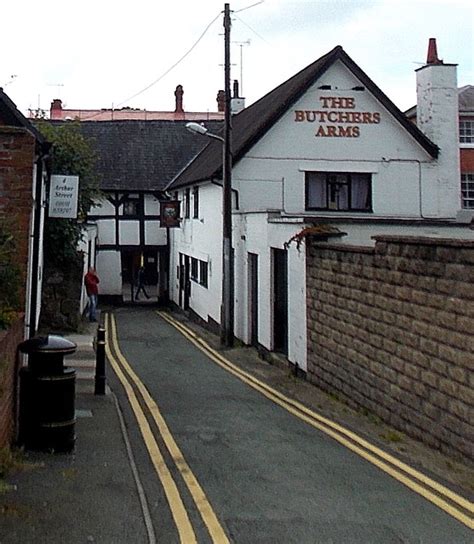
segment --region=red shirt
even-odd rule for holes
[[[96,274],[92,272],[88,272],[85,276],[84,278],[85,288],[86,286],[86,291],[88,295],[97,295],[98,293],[98,284],[100,280]]]

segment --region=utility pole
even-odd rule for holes
[[[234,273],[232,249],[232,182],[231,178],[232,168],[232,141],[231,108],[230,61],[230,32],[231,28],[230,7],[226,2],[224,8],[224,71],[225,83],[224,87],[225,97],[224,155],[223,160],[223,256],[222,283],[221,322],[221,344],[226,347],[232,347],[234,340],[233,330],[234,326]]]

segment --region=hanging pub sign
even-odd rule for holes
[[[54,218],[77,218],[78,195],[79,185],[79,176],[61,175],[51,175],[48,216]]]
[[[160,201],[160,226],[163,227],[171,227],[171,228],[180,226],[180,201],[176,200],[172,200],[168,201]]]

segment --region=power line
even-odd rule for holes
[[[161,80],[167,75],[187,57],[194,49],[199,43],[212,25],[220,16],[222,12],[219,12],[215,18],[210,22],[197,40],[183,56],[162,74],[156,79],[151,83],[141,90],[118,104],[117,103],[117,108],[118,107],[138,96],[149,89]]]

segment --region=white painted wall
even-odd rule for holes
[[[152,195],[150,195],[146,194],[144,200],[145,214],[148,215],[159,215],[160,213],[160,204],[158,199]]]
[[[115,226],[115,219],[101,219],[97,221],[98,231],[99,245],[111,245],[116,243]]]
[[[264,136],[235,167],[233,173],[234,186],[240,190],[241,208],[250,211],[282,208],[287,214],[312,215],[305,211],[304,171],[325,171],[368,172],[373,174],[373,216],[417,218],[422,217],[455,217],[459,207],[459,177],[450,162],[447,169],[451,176],[450,198],[446,194],[446,179],[440,176],[439,161],[433,159],[368,91],[356,91],[346,90],[361,84],[342,63],[336,63]],[[321,107],[323,98],[328,96],[351,97],[355,103],[354,109],[341,109],[341,113],[360,112],[379,113],[381,122],[374,124],[358,124],[360,137],[328,138],[314,136],[320,125],[326,128],[329,123],[307,122],[296,122],[296,111],[326,111]],[[333,90],[321,90],[317,88],[325,84],[331,85]]]
[[[145,222],[145,245],[166,245],[167,241],[166,229],[160,227],[160,221],[150,221]]]
[[[208,289],[205,288],[192,281],[190,302],[191,308],[207,322],[208,316],[220,323],[221,285],[222,257],[222,188],[211,184],[200,187],[200,211],[198,219],[191,218],[182,220],[180,228],[170,229],[171,244],[172,248],[170,266],[170,297],[177,305],[179,301],[179,282],[177,274],[180,253],[208,262]],[[183,200],[182,190],[179,198]],[[191,212],[193,207],[191,201]]]
[[[97,272],[100,279],[99,294],[116,295],[122,295],[121,264],[121,256],[119,252],[111,250],[100,250],[97,256]]]
[[[93,206],[90,211],[90,215],[111,215],[111,216],[115,215],[115,209],[113,205],[106,199],[101,199],[96,206]]]
[[[119,241],[118,241],[120,245],[139,245],[140,241],[139,232],[139,221],[133,220],[121,220],[120,223],[119,237]]]

